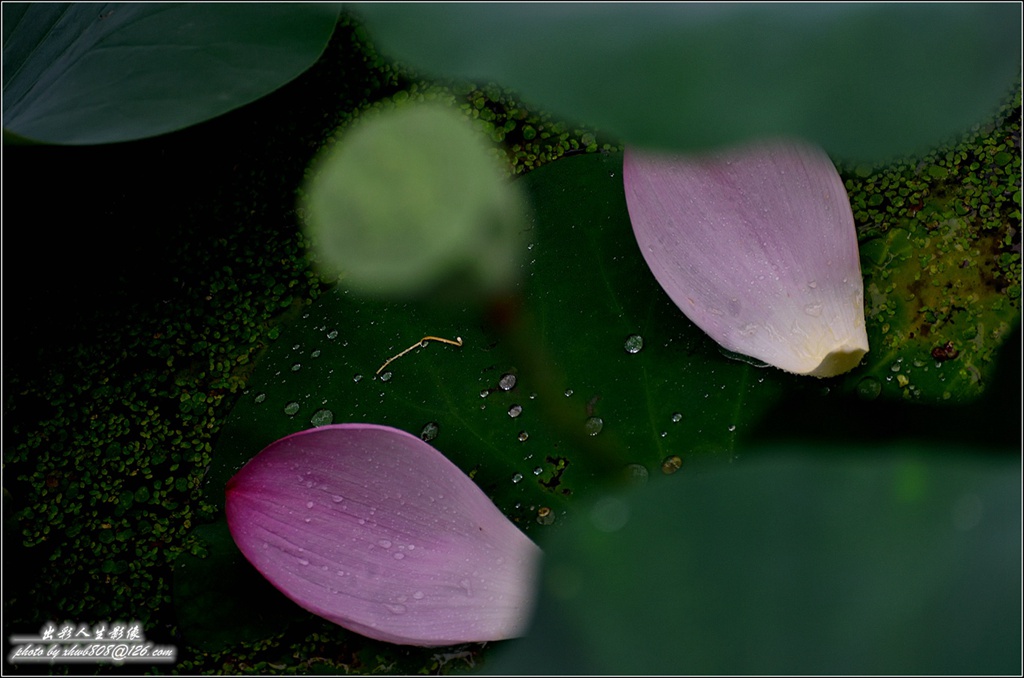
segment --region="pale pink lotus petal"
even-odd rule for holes
[[[863,286],[854,221],[844,184],[826,153],[805,143],[774,141],[750,145],[703,157],[671,156],[626,149],[623,174],[628,211],[640,249],[660,285],[691,320],[726,349],[758,359],[790,372],[827,378],[854,369],[868,350],[863,304]]]
[[[506,518],[468,476],[435,449],[415,436],[389,427],[365,424],[339,424],[303,431],[271,444],[236,474],[227,485],[226,514],[231,534],[243,554],[271,583],[304,608],[365,636],[394,643],[431,646],[511,638],[524,631],[532,610],[541,550]]]

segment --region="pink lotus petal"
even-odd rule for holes
[[[853,369],[868,350],[863,307],[863,290],[855,225],[843,182],[825,152],[807,144],[776,141],[756,144],[705,157],[677,157],[625,150],[623,175],[628,209],[638,245],[656,278],[678,307],[697,325],[727,350],[751,356],[787,371],[821,377],[833,376]]]
[[[531,611],[541,550],[516,528],[463,472],[430,445],[404,431],[370,424],[343,424],[319,427],[283,438],[263,450],[227,483],[226,517],[233,538],[245,556],[275,586],[305,609],[371,638],[397,643],[428,646],[503,639],[518,636],[524,629]]]

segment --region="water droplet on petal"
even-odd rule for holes
[[[625,341],[624,347],[627,353],[634,354],[638,353],[643,347],[643,339],[640,335],[634,334],[628,337]]]
[[[390,540],[386,539],[382,539],[378,541],[379,545],[384,548],[389,548],[392,546],[392,542]]]
[[[423,599],[424,595],[422,591],[415,591],[412,596],[414,600],[419,600]]]
[[[331,500],[335,503],[340,503],[344,501],[344,497],[339,495],[333,495]]]
[[[313,414],[310,421],[313,425],[317,427],[329,425],[333,422],[333,412],[328,409],[320,409]]]
[[[500,378],[499,382],[499,386],[501,390],[508,391],[515,387],[517,382],[517,378],[515,374],[510,373],[506,373]]]
[[[307,501],[306,504],[305,503],[307,509],[309,509],[313,508],[314,504],[314,502],[312,501]]]
[[[436,438],[439,432],[439,426],[437,422],[429,422],[422,427],[420,434],[420,438],[425,441],[428,442]]]
[[[591,436],[595,436],[599,434],[603,428],[604,421],[598,417],[589,417],[584,424],[584,428],[586,433]]]
[[[404,614],[407,610],[406,606],[401,604],[397,604],[385,603],[384,605],[391,613],[396,614]]]
[[[300,565],[307,566],[309,565],[309,560],[305,559],[299,559],[298,561]]]
[[[522,412],[523,408],[517,404],[513,404],[508,411],[508,416],[512,418],[517,418]]]
[[[405,555],[405,554],[401,552],[397,552],[393,554],[394,559],[399,560],[400,560],[404,559]]]
[[[290,416],[295,415],[299,410],[299,404],[294,401],[287,403],[284,409],[284,413]]]
[[[808,304],[810,305],[805,306],[804,310],[806,314],[814,317],[818,317],[822,314],[823,305],[820,303]]]
[[[661,469],[664,474],[669,475],[673,474],[681,468],[682,464],[682,460],[680,456],[676,455],[671,455],[664,459],[661,465]]]

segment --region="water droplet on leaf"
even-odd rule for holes
[[[420,434],[420,438],[427,442],[431,441],[436,438],[439,432],[439,424],[436,422],[429,422],[422,427]]]
[[[294,401],[287,403],[284,409],[285,414],[291,416],[296,414],[299,410],[299,404]]]
[[[648,481],[649,473],[645,466],[635,463],[626,465],[625,469],[627,480],[631,485],[644,485]]]
[[[506,373],[500,378],[499,382],[499,386],[501,390],[508,391],[515,387],[517,380],[517,376],[511,373]]]
[[[508,411],[508,416],[512,418],[517,418],[522,412],[523,408],[517,404],[513,404]]]
[[[665,458],[662,463],[661,468],[662,472],[667,475],[673,474],[681,468],[682,464],[682,459],[677,455],[672,455]]]
[[[634,334],[628,337],[625,341],[624,347],[627,353],[634,354],[638,353],[643,347],[643,339],[640,335]]]
[[[329,425],[333,422],[333,412],[328,409],[320,409],[313,414],[310,421],[313,425],[317,427]]]
[[[880,395],[882,388],[881,382],[873,377],[868,376],[860,380],[856,388],[859,397],[866,400],[873,400]]]
[[[589,417],[584,424],[584,428],[586,433],[591,436],[595,436],[599,434],[603,428],[604,421],[598,417]]]

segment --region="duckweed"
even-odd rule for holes
[[[995,352],[1019,321],[1021,280],[1020,243],[1021,158],[1020,151],[1021,90],[1019,83],[991,120],[975,126],[962,138],[921,158],[908,158],[883,168],[840,168],[849,193],[860,240],[865,281],[865,309],[873,349],[867,358],[870,372],[880,371],[897,359],[920,364],[913,378],[887,379],[883,390],[910,399],[969,401],[980,394],[991,375]],[[957,357],[946,362],[931,359],[936,351]]]

